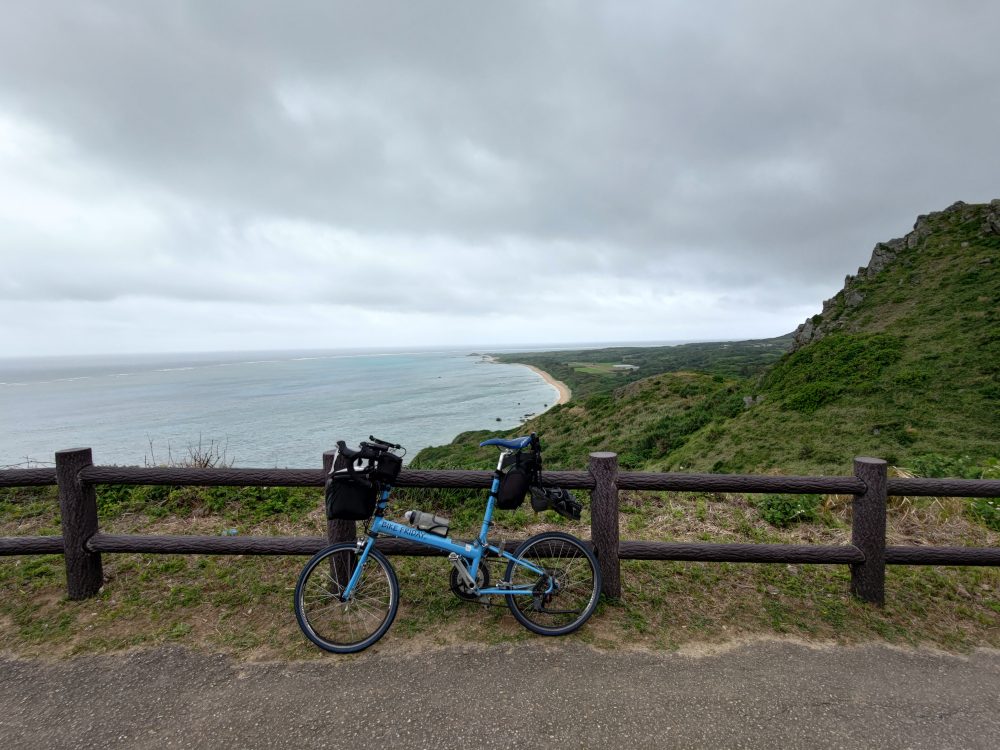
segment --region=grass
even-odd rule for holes
[[[615,369],[617,365],[624,364],[620,362],[567,362],[568,366],[578,373],[586,374],[605,375],[622,375],[634,372],[634,370],[628,369]]]
[[[623,597],[602,602],[593,619],[570,639],[603,648],[638,647],[658,649],[690,648],[744,637],[785,636],[843,643],[874,640],[902,644],[928,644],[958,652],[981,646],[1000,647],[1000,570],[987,568],[889,567],[885,609],[855,602],[848,594],[849,570],[844,566],[706,564],[650,561],[622,561]],[[304,557],[109,555],[104,555],[105,584],[98,597],[77,603],[66,600],[63,557],[56,555],[0,559],[0,650],[30,656],[71,655],[171,643],[258,659],[308,659],[322,656],[298,632],[291,605],[293,588]],[[849,537],[848,507],[837,498],[819,498],[807,523],[792,518],[784,528],[765,521],[761,500],[734,495],[623,492],[620,521],[622,539],[738,541],[820,544],[843,544]],[[461,643],[515,643],[534,638],[503,609],[459,602],[448,590],[448,564],[440,558],[392,558],[401,583],[401,606],[393,628],[376,649],[409,651]],[[144,509],[128,502],[102,504],[101,529],[113,533],[217,533],[236,524],[241,534],[322,535],[326,524],[317,498],[309,511],[273,512],[249,511],[230,501],[212,510],[212,500],[191,493],[187,507],[175,502],[168,515],[157,505]],[[975,522],[953,500],[913,498],[890,508],[889,543],[1000,545],[1000,533]],[[58,530],[57,508],[50,489],[3,491],[0,536]],[[455,536],[472,535],[481,514],[482,500],[476,493],[411,493],[393,504],[398,513],[412,506],[451,515]],[[586,537],[590,517],[572,523],[550,513],[540,517],[523,510],[500,513],[492,538],[518,538],[554,527]]]

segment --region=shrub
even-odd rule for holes
[[[619,454],[619,464],[622,469],[627,470],[639,470],[643,465],[646,458],[637,454],[631,450],[626,450]]]
[[[953,457],[936,454],[928,454],[914,459],[910,462],[911,472],[916,476],[961,478],[970,479],[1000,479],[1000,461],[994,458],[979,462],[975,461],[968,456]],[[993,498],[974,498],[967,507],[967,515],[974,521],[982,524],[995,531],[1000,531],[1000,500]]]
[[[896,387],[903,388],[912,388],[925,385],[931,380],[931,376],[927,372],[908,370],[896,376],[894,383]]]
[[[1000,532],[1000,500],[993,498],[976,498],[972,503],[969,509],[969,513],[973,518],[992,530]]]
[[[761,517],[769,523],[777,527],[786,527],[795,522],[816,520],[820,499],[819,495],[810,494],[802,495],[787,495],[769,494],[763,496],[756,504]]]
[[[834,383],[821,381],[807,384],[799,388],[785,399],[784,404],[788,409],[805,413],[812,413],[822,406],[836,400],[843,390],[843,388]]]
[[[886,370],[899,361],[903,350],[902,338],[886,334],[847,334],[839,333],[830,335],[783,358],[767,375],[764,382],[765,389],[778,398],[785,408],[808,413],[839,398],[846,393],[867,393],[877,386]]]
[[[596,394],[589,397],[585,400],[584,405],[588,412],[600,412],[610,405],[612,400],[610,394]]]
[[[908,467],[914,475],[922,477],[975,479],[990,479],[1000,477],[999,464],[995,458],[984,462],[978,462],[967,456],[946,456],[938,454],[926,454],[914,458],[910,461]]]

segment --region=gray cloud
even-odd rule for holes
[[[790,330],[805,305],[815,306],[868,256],[873,243],[905,232],[917,213],[997,196],[1000,153],[991,146],[1000,127],[999,51],[1000,7],[985,3],[725,3],[696,8],[689,3],[502,4],[430,3],[39,3],[8,8],[0,32],[0,132],[12,145],[0,151],[0,256],[7,267],[0,282],[3,299],[25,303],[76,299],[102,305],[128,298],[262,305],[322,304],[449,317],[497,315],[543,298],[574,311],[552,319],[553,339],[588,339],[584,311],[629,293],[666,317],[670,299],[701,294],[719,309],[716,338],[726,336],[725,299],[756,306],[763,326],[777,313]]]

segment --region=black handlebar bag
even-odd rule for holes
[[[329,520],[361,521],[371,518],[375,511],[380,490],[396,481],[401,469],[402,458],[388,451],[367,443],[362,443],[360,452],[347,452],[345,458],[349,456],[345,469],[331,471],[325,483],[325,495],[326,513]]]
[[[359,521],[369,519],[374,513],[377,502],[377,484],[361,479],[357,479],[346,471],[332,474],[326,479],[325,492],[326,515],[329,520],[342,520]]]
[[[401,470],[402,464],[402,457],[385,451],[379,453],[378,457],[372,461],[373,475],[380,483],[387,484],[394,484]]]

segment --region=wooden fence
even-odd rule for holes
[[[844,564],[851,566],[851,593],[863,601],[883,604],[885,565],[1000,565],[1000,548],[893,546],[886,545],[886,509],[888,496],[1000,497],[1000,480],[888,479],[886,462],[873,458],[855,458],[853,476],[817,477],[620,472],[616,453],[591,453],[588,471],[545,471],[544,484],[591,492],[591,541],[602,570],[604,595],[617,598],[621,593],[620,560],[670,560],[710,562]],[[29,536],[0,538],[0,555],[64,554],[69,599],[93,597],[102,585],[101,553],[268,555],[311,555],[329,543],[357,539],[355,522],[329,521],[327,537],[242,537],[135,535],[108,535],[99,530],[95,486],[101,484],[188,486],[244,486],[321,487],[337,453],[324,453],[322,470],[231,468],[114,467],[93,465],[91,448],[57,451],[55,469],[19,469],[0,471],[0,487],[59,485],[62,536]],[[619,538],[619,490],[656,490],[702,492],[852,494],[852,544],[831,546],[630,541]],[[491,485],[492,471],[403,470],[396,484],[401,487],[486,489]],[[391,555],[434,555],[442,553],[415,543],[396,539],[379,539],[378,548]],[[505,547],[513,550],[522,540],[510,540]]]

